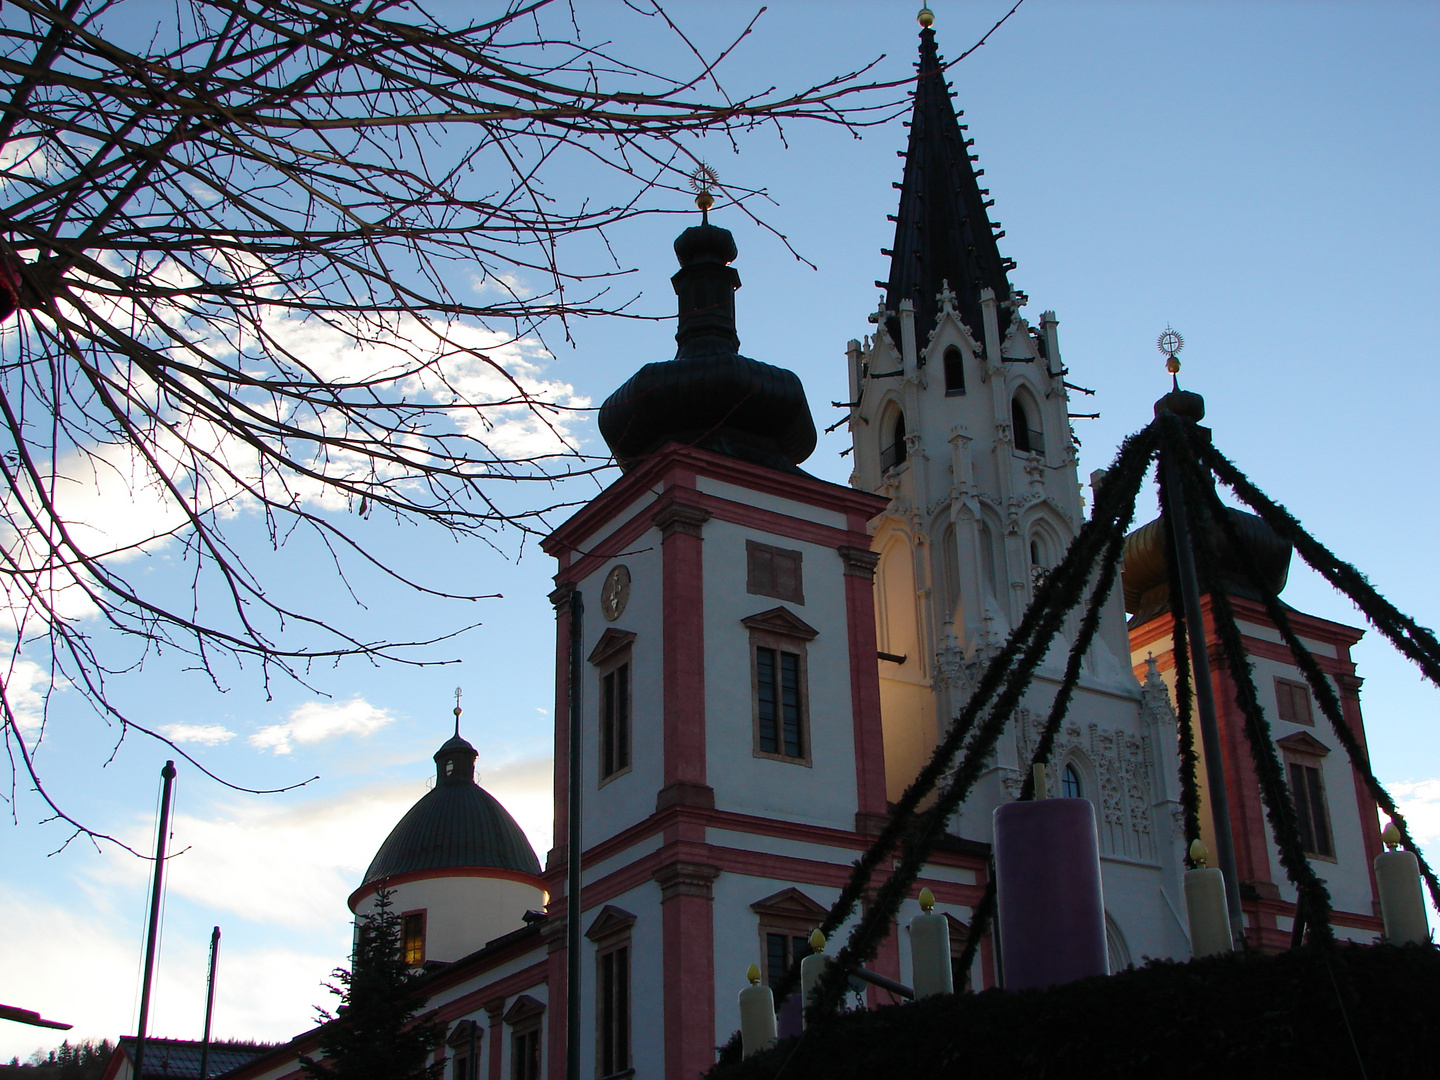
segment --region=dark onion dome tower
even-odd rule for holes
[[[1131,616],[1130,627],[1139,626],[1171,610],[1166,555],[1170,539],[1162,520],[1158,518],[1128,534],[1123,549],[1122,580],[1125,609]],[[1228,515],[1238,531],[1244,546],[1265,587],[1278,594],[1287,583],[1292,544],[1278,535],[1260,517],[1232,508],[1227,508]],[[1207,518],[1205,526],[1218,557],[1220,578],[1228,594],[1259,600],[1240,557],[1215,521]]]
[[[437,768],[436,783],[402,818],[377,851],[360,886],[349,898],[350,909],[359,916],[371,908],[381,885],[393,890],[392,909],[405,916],[406,955],[414,962],[453,961],[483,947],[487,942],[524,925],[524,914],[545,904],[539,862],[523,831],[503,806],[475,782],[476,749],[458,734],[458,707],[456,733],[433,755]]]
[[[646,365],[604,402],[599,413],[599,429],[623,470],[669,442],[679,442],[792,473],[813,452],[818,438],[801,382],[794,372],[739,355],[734,296],[741,283],[732,263],[738,252],[731,232],[710,224],[706,211],[701,224],[687,229],[673,243],[681,268],[671,279],[679,303],[676,358]],[[696,203],[705,206],[706,193]]]

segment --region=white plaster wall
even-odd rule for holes
[[[1121,930],[1132,961],[1137,966],[1142,966],[1146,958],[1189,958],[1190,949],[1182,892],[1176,879],[1162,872],[1161,868],[1115,858],[1102,857],[1101,866],[1105,909]]]
[[[640,821],[654,811],[656,794],[663,785],[663,704],[662,569],[659,533],[652,528],[619,556],[603,564],[578,584],[584,595],[583,693],[584,847],[589,848]],[[609,628],[636,633],[631,658],[631,769],[599,784],[599,740],[600,672],[587,658]],[[625,609],[612,624],[603,617],[600,600],[603,584],[612,567],[623,564],[631,573],[631,593]]]
[[[849,647],[842,560],[833,549],[712,519],[705,526],[703,553],[705,579],[707,771],[719,808],[853,830],[856,808],[854,733],[849,667]],[[819,632],[807,646],[811,766],[755,757],[749,632],[740,619],[783,605]],[[746,539],[802,551],[804,605],[746,593]]]
[[[392,910],[401,913],[424,909],[426,913],[425,959],[451,962],[480,949],[488,942],[524,925],[522,916],[526,910],[541,910],[544,906],[544,891],[538,887],[507,879],[455,876],[406,882],[393,887]],[[376,899],[373,894],[358,905],[357,918],[374,909]]]
[[[840,529],[847,528],[846,514],[837,511],[796,502],[783,497],[756,491],[707,476],[697,476],[696,487],[698,491],[756,508],[784,514],[812,522]]]

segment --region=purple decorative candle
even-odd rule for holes
[[[1094,810],[1089,800],[1075,798],[1006,803],[994,811],[994,850],[1004,988],[1010,990],[1042,988],[1108,972],[1104,911]]]

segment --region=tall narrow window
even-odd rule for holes
[[[1012,424],[1014,448],[1017,452],[1043,454],[1044,450],[1042,433],[1032,422],[1029,411],[1017,395],[1012,401]]]
[[[752,684],[755,728],[754,752],[759,756],[809,764],[810,754],[808,724],[807,643],[817,635],[815,631],[787,609],[781,607],[746,618],[741,622],[751,630]]]
[[[601,778],[607,778],[629,767],[630,761],[630,665],[628,661],[619,665],[601,678]]]
[[[775,986],[797,959],[810,954],[809,937],[813,930],[823,922],[827,912],[824,907],[796,888],[790,887],[751,905],[758,918],[758,926],[764,959],[764,980],[766,985]]]
[[[1297,814],[1302,847],[1305,853],[1329,858],[1334,856],[1334,848],[1326,804],[1321,770],[1318,766],[1290,760],[1288,767],[1291,792]]]
[[[881,470],[886,471],[896,467],[905,462],[907,458],[907,454],[905,417],[902,411],[897,410],[894,415],[894,420],[889,430],[891,441],[881,450]]]
[[[631,768],[632,749],[632,648],[636,634],[611,627],[604,631],[588,659],[597,670],[598,682],[598,778],[601,785]]]
[[[450,1049],[451,1068],[449,1072],[450,1080],[477,1080],[481,1041],[485,1031],[471,1019],[462,1019],[454,1027],[446,1039],[446,1044]]]
[[[425,959],[425,911],[420,911],[407,913],[402,916],[402,944],[405,963],[414,967],[423,966]]]
[[[510,1027],[510,1080],[540,1080],[542,1073],[542,1030],[545,1005],[529,995],[521,993],[504,1014],[504,1022]]]
[[[756,647],[757,690],[759,714],[760,746],[762,752],[796,758],[804,757],[803,732],[801,717],[800,655],[796,653],[764,647]]]
[[[636,916],[612,905],[606,905],[586,932],[586,937],[594,942],[596,962],[595,1001],[596,1077],[608,1077],[631,1069],[631,935]]]
[[[965,393],[963,358],[960,350],[951,345],[944,353],[943,361],[945,392],[947,396],[961,395]]]

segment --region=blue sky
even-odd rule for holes
[[[1030,1],[951,77],[1006,232],[1000,250],[1019,262],[1011,280],[1032,297],[1027,315],[1054,308],[1071,381],[1095,389],[1099,421],[1077,421],[1084,477],[1145,421],[1167,381],[1153,340],[1168,322],[1186,334],[1182,383],[1205,394],[1217,445],[1422,625],[1440,621],[1440,587],[1428,559],[1437,530],[1435,325],[1440,288],[1440,72],[1440,9],[1428,3],[1094,3]],[[455,666],[412,668],[351,663],[313,673],[318,691],[279,682],[268,701],[254,671],[227,673],[225,694],[168,655],[113,681],[115,694],[154,725],[217,726],[232,735],[216,745],[188,744],[208,767],[246,785],[279,786],[319,774],[314,784],[282,796],[239,796],[182,767],[172,876],[154,1032],[198,1038],[209,927],[225,931],[216,1021],[219,1035],[282,1038],[307,1025],[325,972],[345,958],[348,893],[393,822],[425,788],[433,751],[448,734],[453,687],[464,685],[464,732],[479,748],[481,781],[511,807],[545,856],[553,681],[549,562],[535,547],[460,545],[422,529],[373,520],[366,527],[386,553],[424,575],[505,597],[461,606],[418,600],[383,580],[359,580],[364,609],[326,587],[303,543],[267,554],[257,527],[248,547],[306,602],[376,636],[427,636],[478,621],[481,625],[428,654]],[[809,268],[732,209],[714,213],[737,236],[741,351],[800,373],[820,427],[845,397],[844,342],[865,333],[891,234],[905,130],[897,122],[856,139],[842,130],[790,125],[786,150],[771,131],[700,148],[727,181],[766,189],[775,203],[762,213],[818,270]],[[0,894],[13,917],[0,924],[0,1000],[54,1014],[94,1037],[132,1030],[148,868],[126,854],[77,843],[54,855],[67,834],[22,790],[14,824],[0,828]],[[914,3],[779,3],[774,3],[721,72],[731,92],[797,84],[886,55],[879,71],[900,78],[915,58]],[[163,749],[132,737],[105,768],[111,745],[103,726],[63,689],[40,757],[56,795],[85,821],[149,847]],[[1436,694],[1371,634],[1356,650],[1375,770],[1408,799],[1416,827],[1440,854],[1440,748]],[[573,347],[555,334],[546,374],[597,403],[642,364],[674,354],[667,322],[613,321],[578,325]],[[645,314],[673,312],[671,239],[689,221],[682,214],[624,224],[611,237]],[[581,31],[662,63],[679,62],[656,30],[607,1],[580,6]],[[934,4],[942,55],[966,49],[1010,4],[975,1]],[[675,3],[668,9],[704,49],[744,28],[750,5]],[[1298,566],[1284,597],[1301,610],[1353,624],[1358,613]],[[843,484],[848,475],[843,432],[824,438],[807,469]],[[175,552],[160,548],[135,565],[161,588],[181,588]],[[0,1026],[0,1058],[50,1044],[47,1032]],[[584,186],[583,172],[553,182]],[[576,428],[595,447],[592,422]]]

